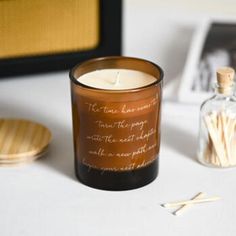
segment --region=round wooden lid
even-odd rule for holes
[[[4,160],[10,160],[14,162],[31,159],[39,154],[44,151],[49,144],[52,136],[50,131],[44,126],[40,124],[31,121],[19,119],[0,119],[0,162]]]
[[[38,154],[33,156],[30,156],[22,158],[16,158],[12,159],[14,158],[8,159],[0,159],[0,167],[15,167],[20,166],[31,163],[32,162],[37,159],[38,159],[47,153],[48,149],[46,147],[46,149]]]

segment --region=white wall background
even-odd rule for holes
[[[148,59],[159,64],[165,70],[165,83],[181,75],[185,62],[187,54],[193,33],[196,27],[204,18],[211,17],[236,17],[236,0],[152,0],[124,0],[123,13],[123,54],[127,56],[133,56]]]

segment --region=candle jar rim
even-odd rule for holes
[[[69,75],[70,79],[74,84],[86,89],[99,92],[116,93],[126,93],[135,92],[154,86],[159,84],[162,82],[164,75],[162,68],[158,65],[150,61],[143,59],[133,57],[117,56],[107,56],[105,57],[100,57],[91,59],[77,64],[70,70]],[[99,65],[97,69],[129,69],[143,72],[151,75],[155,77],[157,79],[154,82],[144,86],[135,88],[125,89],[115,90],[117,89],[108,89],[98,88],[86,85],[78,81],[78,77],[75,76],[75,72],[79,69],[85,67],[92,67],[92,65],[97,65],[95,64],[99,64]],[[123,61],[123,63],[126,59],[130,63],[142,63],[143,67],[147,67],[152,68],[153,72],[154,70],[158,71],[158,77],[155,75],[139,69],[131,68],[123,68],[122,65],[116,64],[115,65],[114,63],[114,68],[110,67],[107,68],[100,65],[99,63],[104,64],[105,66],[106,62],[113,61],[117,61]],[[82,75],[90,72],[96,69],[94,68],[94,69],[81,74]],[[116,66],[120,66],[122,67],[115,67]]]

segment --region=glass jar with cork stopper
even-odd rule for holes
[[[198,149],[198,159],[202,164],[213,167],[217,167],[222,168],[236,166],[236,104],[235,87],[234,78],[235,72],[232,68],[228,67],[222,67],[217,70],[217,82],[215,88],[215,92],[214,96],[203,102],[200,112],[199,144]]]

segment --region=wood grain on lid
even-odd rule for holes
[[[47,147],[51,140],[51,132],[43,125],[26,120],[16,119],[0,119],[0,159],[10,159],[23,158],[31,156],[31,157],[36,155],[43,151]]]
[[[0,159],[0,167],[1,167],[10,166],[8,167],[15,166],[20,166],[26,164],[28,164],[32,162],[37,159],[38,159],[47,153],[48,149],[47,148],[43,150],[43,151],[36,155],[32,156],[28,156],[23,158],[7,159]]]

